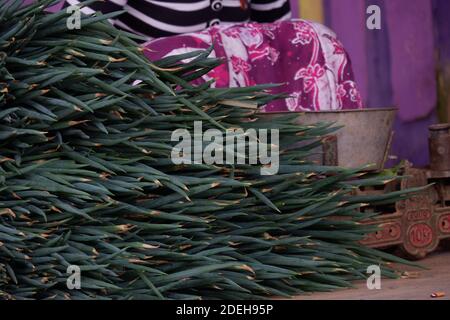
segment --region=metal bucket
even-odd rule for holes
[[[306,112],[300,113],[296,121],[300,124],[334,123],[338,126],[345,126],[334,133],[337,135],[337,165],[350,168],[360,167],[366,165],[372,165],[369,169],[376,170],[383,169],[390,147],[392,136],[392,128],[396,112],[396,108],[371,109],[367,109],[332,111]]]

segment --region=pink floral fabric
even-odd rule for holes
[[[286,93],[290,96],[271,103],[264,108],[267,112],[336,110],[362,108],[362,102],[360,94],[355,82],[350,60],[345,50],[332,31],[323,25],[303,20],[296,20],[264,24],[248,23],[229,26],[217,26],[198,33],[192,33],[153,40],[147,44],[146,54],[152,61],[174,54],[179,54],[215,46],[211,56],[226,58],[226,63],[206,74],[204,80],[215,79],[215,87],[239,87],[270,83],[282,84],[278,87],[270,90],[274,93]]]

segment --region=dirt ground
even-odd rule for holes
[[[319,293],[306,296],[300,296],[293,298],[296,300],[425,300],[429,299],[438,300],[450,300],[450,250],[433,253],[423,260],[419,261],[419,263],[430,270],[426,270],[402,266],[401,270],[410,271],[410,278],[398,279],[382,279],[380,290],[368,290],[365,281],[355,282],[356,288],[352,289],[347,289],[329,293]],[[436,292],[444,292],[446,297],[438,298],[431,298],[431,294]]]

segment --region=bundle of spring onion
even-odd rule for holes
[[[268,120],[259,116],[250,106],[264,104],[277,97],[268,94],[265,87],[222,89],[211,88],[211,82],[194,85],[194,81],[222,62],[208,57],[209,52],[196,52],[149,63],[135,42],[136,36],[114,28],[107,20],[116,14],[82,16],[81,29],[68,30],[66,22],[69,14],[64,11],[50,14],[43,10],[58,1],[40,0],[24,8],[20,0],[10,0],[0,6],[0,299],[237,299],[295,295],[308,291],[323,291],[350,286],[350,280],[365,278],[367,265],[381,265],[384,276],[396,276],[386,263],[396,258],[357,244],[370,230],[359,222],[369,216],[359,210],[363,205],[389,203],[405,197],[400,193],[358,197],[351,192],[357,185],[382,185],[393,177],[364,178],[360,171],[314,165],[303,160],[315,143],[305,143],[330,132],[329,125],[304,126],[294,125],[291,115]],[[215,128],[223,132],[230,128],[276,128],[280,130],[280,169],[277,175],[260,175],[260,165],[174,164],[170,158],[173,145],[170,134],[177,128],[193,130],[194,121],[203,121],[204,129]],[[81,288],[70,290],[67,285],[68,266],[79,266]]]

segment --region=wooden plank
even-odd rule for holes
[[[399,108],[399,117],[404,121],[412,121],[425,118],[435,110],[437,99],[435,69],[434,44],[432,6],[431,1],[415,0],[397,0],[395,1],[385,1],[387,21],[389,30],[394,102]]]
[[[326,6],[327,10],[327,21],[332,29],[336,32],[339,39],[343,44],[350,56],[356,80],[362,96],[364,105],[366,105],[369,91],[368,84],[368,76],[366,46],[366,19],[365,13],[366,11],[365,0],[327,0]]]
[[[301,18],[304,19],[313,21],[321,23],[324,23],[324,19],[323,2],[322,0],[300,0],[299,3],[299,13]]]
[[[435,292],[442,291],[446,291],[446,296],[436,300],[450,300],[450,273],[448,270],[450,263],[450,252],[443,250],[442,251],[430,256],[425,259],[417,262],[427,269],[421,269],[409,266],[401,265],[395,265],[395,267],[402,271],[406,271],[400,279],[382,279],[381,286],[382,290],[368,290],[366,281],[364,280],[354,282],[356,288],[347,289],[326,293],[316,293],[307,295],[297,296],[292,300],[428,300],[432,300],[431,294]]]
[[[299,0],[290,0],[291,13],[291,17],[294,19],[296,19],[300,17]]]
[[[366,28],[367,54],[368,85],[370,90],[367,100],[367,107],[389,107],[393,106],[393,97],[391,75],[391,63],[389,45],[389,28],[388,28],[384,13],[386,12],[384,2],[384,0],[366,0],[366,6],[377,5],[381,8],[381,30],[370,30]]]

